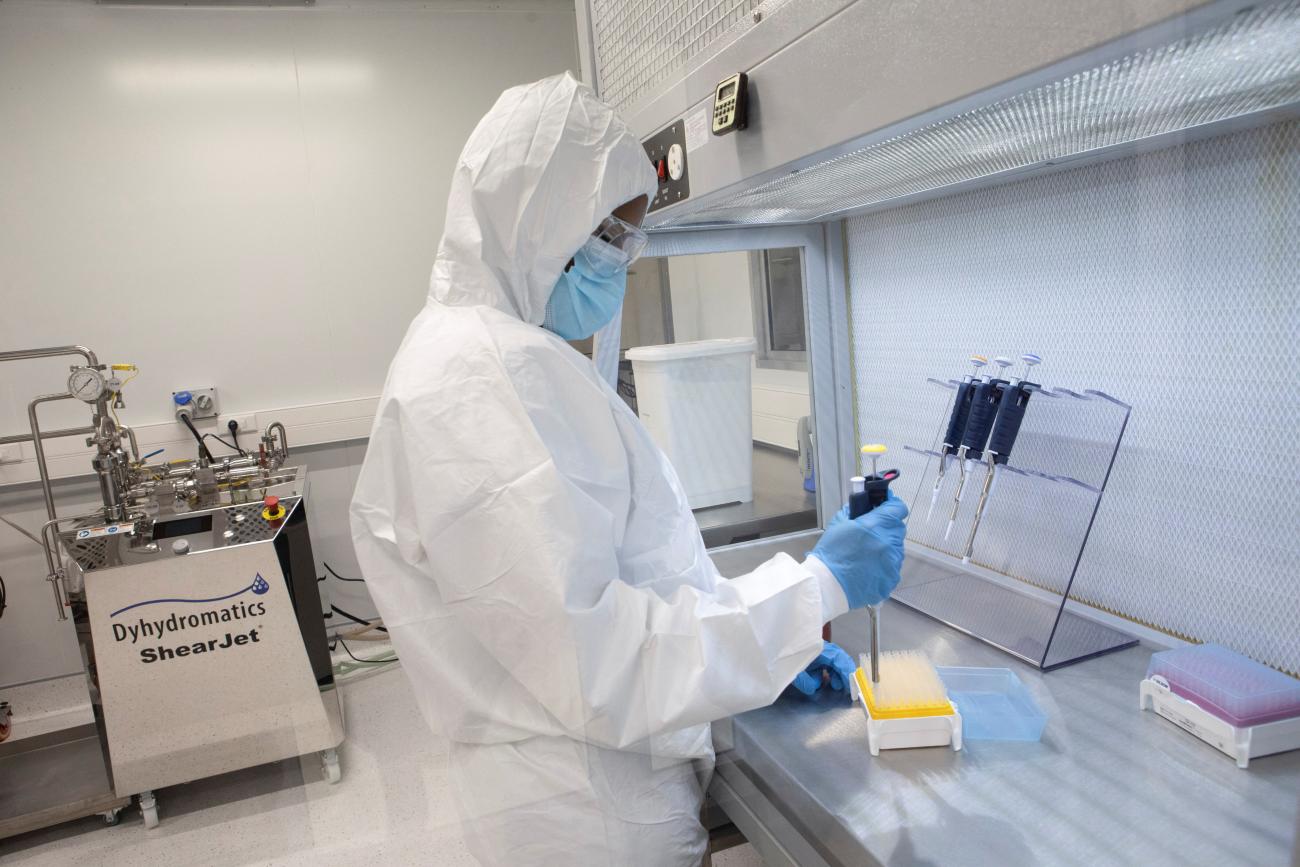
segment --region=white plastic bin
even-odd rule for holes
[[[625,355],[632,362],[639,416],[652,437],[674,465],[692,509],[753,500],[751,360],[757,344],[752,338],[729,338],[629,349]]]

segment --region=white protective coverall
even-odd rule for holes
[[[467,843],[478,860],[491,865],[695,865],[703,855],[707,837],[697,818],[713,758],[709,722],[771,702],[822,649],[821,624],[848,606],[830,574],[780,554],[751,573],[727,581],[714,568],[673,469],[638,420],[582,354],[540,326],[548,297],[567,261],[613,208],[655,190],[656,178],[640,143],[609,107],[567,74],[507,90],[474,130],[456,167],[427,304],[411,325],[390,369],[351,510],[353,540],[364,576],[428,721],[450,740],[451,771]]]

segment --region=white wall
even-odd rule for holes
[[[730,337],[754,337],[754,332],[749,255],[747,251],[672,257],[668,259],[675,341],[679,342]],[[756,441],[792,450],[798,449],[796,430],[798,418],[810,413],[808,373],[801,371],[779,370],[755,367],[752,373],[753,399],[753,436]]]
[[[572,2],[425,2],[324,0],[304,8],[161,8],[100,6],[88,0],[7,0],[0,7],[0,269],[0,348],[83,343],[108,360],[136,362],[143,372],[130,386],[124,422],[143,427],[151,442],[179,434],[168,405],[174,388],[216,385],[225,408],[236,414],[324,404],[312,421],[353,420],[368,413],[340,401],[377,396],[394,348],[425,296],[454,159],[477,120],[505,87],[576,66],[575,20]],[[25,403],[35,392],[60,390],[67,362],[48,362],[0,372],[0,431],[25,430]],[[35,478],[31,463],[0,468],[0,483]],[[49,425],[80,422],[68,405],[49,408]],[[349,423],[319,439],[346,438],[368,430]]]
[[[810,415],[809,374],[805,371],[772,369],[755,367],[752,372],[753,406],[753,436],[756,441],[790,450],[798,450],[797,425],[799,417]]]
[[[749,260],[748,251],[670,257],[668,261],[675,341],[682,342],[711,339],[754,336]]]
[[[664,319],[665,291],[661,277],[661,265],[663,260],[656,258],[643,258],[634,263],[629,269],[627,277],[627,287],[621,317],[621,346],[625,348],[663,343],[665,339]]]
[[[140,364],[121,418],[179,457],[193,454],[170,415],[169,395],[174,388],[215,384],[229,413],[257,422],[285,418],[295,445],[294,461],[309,467],[312,534],[317,558],[350,578],[359,574],[348,537],[346,512],[385,370],[410,319],[424,301],[454,160],[473,126],[505,87],[577,66],[573,4],[559,0],[426,2],[320,0],[311,8],[120,8],[79,0],[3,0],[0,11],[0,349],[75,343],[89,344],[105,360]],[[59,674],[78,665],[70,633],[50,640],[55,621],[39,548],[0,524],[0,567],[12,605],[0,625],[0,684]],[[0,433],[24,431],[29,398],[62,389],[69,361],[24,362],[0,367]],[[35,478],[30,445],[22,447],[23,464],[0,464],[0,514],[15,514],[25,526],[39,525],[42,509],[34,486],[9,484]],[[321,586],[341,607],[365,616],[375,613],[362,585],[331,580]],[[51,443],[57,475],[88,471],[78,439]],[[77,479],[60,485],[60,505],[95,501],[94,486]],[[42,416],[47,427],[87,423],[84,410],[56,405]]]

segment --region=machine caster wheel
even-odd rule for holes
[[[120,818],[120,809],[111,809],[100,814],[103,820],[105,826],[111,827],[119,824]]]
[[[339,782],[341,778],[341,770],[339,758],[336,750],[332,748],[323,751],[320,753],[323,769],[327,782],[331,784],[335,784]]]
[[[159,820],[156,799],[151,791],[141,792],[138,798],[139,805],[145,829],[151,829],[157,827]]]

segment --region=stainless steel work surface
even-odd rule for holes
[[[1234,761],[1138,705],[1138,686],[1154,648],[1141,645],[1044,674],[898,603],[888,603],[882,613],[882,649],[923,649],[935,664],[1010,667],[1027,686],[1050,719],[1040,743],[967,741],[961,752],[940,748],[886,751],[874,759],[868,753],[863,712],[846,699],[814,703],[786,693],[775,705],[734,718],[734,748],[719,755],[719,764],[733,763],[799,835],[831,865],[898,864],[1071,864],[1282,865],[1292,856],[1300,794],[1300,751],[1257,759],[1244,771]],[[867,617],[859,610],[834,622],[834,640],[855,656],[867,646]]]

